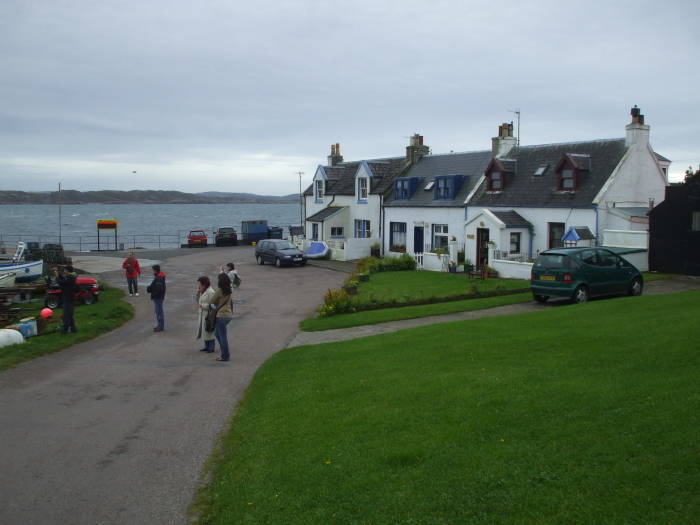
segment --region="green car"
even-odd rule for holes
[[[531,274],[531,289],[535,300],[543,304],[551,297],[562,297],[569,298],[578,303],[584,303],[592,296],[623,294],[639,296],[643,290],[643,278],[638,269],[626,260],[608,249],[600,247],[553,248],[540,253],[533,266]]]

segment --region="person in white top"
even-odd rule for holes
[[[235,288],[239,287],[241,280],[235,267],[234,263],[230,262],[223,266],[220,267],[220,273],[226,273],[229,278],[231,282],[233,287]]]

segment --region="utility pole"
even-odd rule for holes
[[[521,113],[519,108],[518,108],[514,110],[506,110],[508,111],[515,114],[517,121],[517,138],[516,145],[519,146],[520,144],[520,115]]]
[[[58,244],[62,246],[62,203],[61,186],[61,182],[59,182],[58,185],[58,194],[59,228],[59,240]]]
[[[305,173],[302,171],[297,172],[297,173],[299,177],[299,184],[300,206],[300,225],[304,230],[305,233],[305,228],[303,214],[303,204],[304,202],[302,190],[302,175]]]

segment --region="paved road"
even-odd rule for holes
[[[166,300],[166,332],[153,334],[152,305],[145,295],[131,299],[136,306],[136,319],[114,332],[66,350],[28,362],[0,374],[0,523],[4,525],[79,524],[186,524],[186,511],[198,482],[201,470],[236,403],[240,400],[256,369],[275,352],[285,347],[297,331],[297,323],[315,308],[325,289],[339,286],[347,274],[318,267],[279,269],[255,264],[250,246],[195,251],[163,262],[163,269],[168,275],[168,294]],[[196,326],[193,298],[194,280],[201,274],[215,275],[214,268],[230,260],[236,262],[244,282],[235,297],[235,318],[229,329],[233,357],[230,363],[216,363],[212,356],[196,351],[200,347],[193,337]],[[105,274],[108,280],[124,285],[119,272]]]

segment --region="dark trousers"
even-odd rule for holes
[[[64,298],[63,302],[63,306],[62,321],[63,319],[62,333],[67,333],[69,332],[76,333],[77,331],[74,320],[74,305],[73,301],[66,301]]]
[[[133,294],[138,293],[138,285],[137,278],[135,277],[133,278],[127,278],[128,290],[130,294]]]

